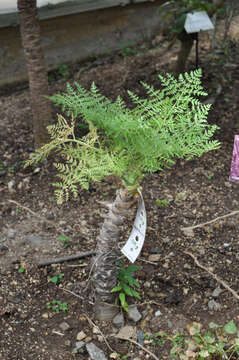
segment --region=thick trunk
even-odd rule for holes
[[[186,31],[184,31],[180,34],[179,38],[181,42],[181,46],[180,50],[178,54],[176,67],[175,71],[177,76],[178,75],[185,72],[186,63],[190,53],[193,46],[193,42],[194,42],[193,38],[191,34],[187,34]]]
[[[44,59],[44,55],[41,47],[40,38],[40,27],[37,15],[36,0],[18,0],[18,7],[20,22],[20,27],[22,42],[28,70],[31,99],[32,112],[33,116],[33,123],[35,147],[37,148],[49,141],[49,136],[47,130],[47,126],[51,123],[52,119],[50,102],[45,97],[48,93],[48,81],[46,68]]]
[[[105,219],[99,235],[97,239],[96,256],[94,260],[94,268],[93,283],[95,294],[95,315],[100,320],[111,320],[118,310],[114,305],[114,301],[115,295],[110,292],[116,286],[118,277],[119,268],[118,263],[120,255],[118,244],[120,236],[120,231],[125,219],[128,217],[129,209],[132,205],[134,201],[134,195],[129,194],[124,188],[118,191],[115,202],[109,207],[109,211]]]

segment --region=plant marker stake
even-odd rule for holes
[[[140,190],[138,188],[138,192],[140,196],[139,201],[139,203],[133,227],[130,235],[126,243],[122,249],[121,250],[121,251],[133,264],[141,252],[142,247],[144,243],[145,236],[147,223],[146,211],[144,202],[142,194]]]
[[[184,23],[184,28],[187,33],[192,35],[192,39],[196,41],[196,49],[195,47],[196,55],[196,70],[198,67],[199,60],[198,49],[199,42],[198,37],[198,33],[201,31],[213,30],[214,26],[209,17],[206,11],[194,11],[196,12],[188,13],[186,16],[185,25]]]
[[[234,144],[232,158],[231,167],[230,172],[229,181],[234,182],[239,182],[239,135],[235,135],[234,140]]]

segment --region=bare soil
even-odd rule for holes
[[[111,177],[100,184],[93,184],[90,191],[80,190],[79,197],[60,206],[56,204],[52,184],[55,179],[55,172],[51,160],[34,168],[23,169],[23,163],[33,149],[33,140],[28,89],[20,87],[1,91],[0,144],[0,330],[0,360],[32,360],[89,359],[85,346],[74,354],[78,333],[83,330],[86,335],[85,342],[92,342],[102,349],[108,359],[115,352],[129,359],[147,359],[151,356],[138,346],[110,336],[118,331],[112,324],[94,321],[91,299],[85,294],[92,258],[71,261],[40,267],[36,264],[43,259],[60,257],[94,249],[96,238],[102,222],[102,206],[99,202],[113,200],[118,185]],[[143,184],[143,194],[147,210],[148,224],[144,248],[136,264],[142,267],[135,275],[140,284],[141,301],[135,301],[142,316],[141,320],[135,323],[124,314],[126,324],[134,327],[136,334],[140,334],[139,330],[152,335],[161,330],[170,334],[185,332],[188,325],[195,321],[200,323],[206,328],[209,322],[213,321],[221,325],[232,319],[239,323],[239,301],[209,273],[198,266],[187,252],[192,253],[201,264],[227,283],[230,288],[239,293],[238,265],[239,255],[239,215],[221,218],[210,224],[201,226],[186,234],[181,228],[200,224],[239,210],[239,184],[228,182],[234,136],[239,131],[239,48],[236,42],[230,41],[213,54],[208,51],[208,42],[204,39],[200,44],[200,65],[203,70],[203,82],[209,94],[207,101],[214,103],[208,120],[221,127],[216,136],[221,142],[220,149],[189,161],[179,161],[169,170],[147,176]],[[78,81],[87,88],[93,80],[106,95],[113,99],[119,94],[126,100],[128,89],[141,93],[140,80],[158,86],[157,74],[172,70],[175,64],[177,45],[165,53],[167,43],[159,36],[151,43],[140,44],[131,55],[129,50],[92,60],[83,64],[71,64],[68,82]],[[169,359],[169,348],[146,340],[143,345],[159,358]],[[52,94],[64,90],[66,79],[56,72],[51,75],[50,89]],[[46,303],[58,300],[69,303],[69,310],[56,312],[46,307]],[[59,238],[62,234],[69,238],[69,246],[65,247]],[[57,274],[63,274],[58,284],[51,283],[50,279]],[[121,240],[126,241],[131,227],[129,221]],[[192,53],[187,70],[194,69],[194,55]],[[220,286],[223,291],[215,297],[213,291]],[[93,326],[91,321],[98,325],[104,336]],[[70,326],[65,330],[63,322]],[[161,315],[154,315],[160,309]],[[136,335],[135,340],[140,341]]]

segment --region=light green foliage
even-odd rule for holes
[[[57,313],[61,311],[66,312],[69,310],[69,306],[67,302],[63,302],[59,300],[52,300],[51,302],[47,302],[46,304],[46,308],[49,309],[51,309]]]
[[[68,248],[66,247],[70,246],[69,241],[70,241],[69,237],[62,235],[58,237],[60,238],[59,239],[62,243],[64,248]]]
[[[189,330],[191,337],[187,338],[181,337],[180,345],[173,343],[173,346],[171,350],[171,357],[175,359],[188,360],[194,358],[198,360],[211,359],[230,359],[234,358],[233,356],[239,357],[239,332],[233,320],[232,320],[224,326],[220,326],[213,322],[209,323],[210,330],[206,331],[202,331],[200,326],[196,323]],[[169,340],[174,341],[175,338],[168,337]],[[234,335],[233,340],[230,336]]]
[[[26,265],[22,264],[21,265],[18,269],[18,273],[24,273],[25,271],[25,266]]]
[[[193,323],[187,327],[190,337],[182,333],[178,333],[174,335],[169,335],[161,331],[154,334],[148,333],[144,333],[144,338],[148,344],[155,346],[162,346],[166,341],[171,343],[172,345],[170,352],[170,359],[187,360],[193,359],[200,360],[224,360],[235,359],[239,357],[239,332],[233,320],[232,320],[224,326],[220,326],[213,322],[209,323],[210,330],[204,331],[202,329],[201,324]]]
[[[134,185],[147,173],[154,172],[171,166],[177,157],[189,159],[219,147],[219,142],[211,139],[217,127],[207,124],[207,117],[210,106],[201,104],[197,97],[206,95],[201,85],[201,70],[197,70],[188,74],[180,75],[178,79],[169,74],[164,77],[160,75],[162,89],[157,89],[144,83],[142,85],[147,94],[147,98],[141,98],[129,90],[128,93],[134,105],[133,109],[127,107],[123,100],[119,97],[113,102],[101,94],[93,83],[89,91],[83,88],[76,82],[74,90],[68,83],[66,93],[56,95],[51,98],[57,106],[61,106],[63,111],[72,116],[72,120],[70,124],[61,116],[58,117],[58,124],[48,127],[51,138],[51,142],[39,149],[27,163],[28,165],[46,158],[52,150],[60,153],[63,162],[55,163],[61,181],[53,184],[59,188],[56,192],[59,203],[68,198],[70,190],[76,197],[78,184],[87,189],[91,181],[99,181],[108,175],[117,175],[127,184]],[[89,125],[90,130],[88,134],[80,139],[76,139],[74,133],[75,122],[80,120]]]
[[[57,284],[60,282],[64,275],[63,273],[59,273],[61,274],[57,274],[50,278],[50,282]]]
[[[168,205],[169,203],[169,199],[167,198],[163,198],[165,199],[156,199],[156,203],[158,207],[164,207]]]
[[[139,294],[134,288],[135,287],[139,287],[139,283],[135,280],[132,274],[134,272],[141,268],[140,267],[135,265],[130,265],[132,266],[125,267],[121,266],[118,277],[118,282],[117,286],[114,287],[111,292],[113,293],[117,292],[120,303],[122,307],[125,311],[128,311],[128,304],[126,298],[128,296],[130,296],[135,297],[139,299],[141,298]]]

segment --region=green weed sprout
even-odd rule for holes
[[[140,269],[140,266],[132,265],[131,266],[125,267],[121,266],[119,271],[118,280],[118,284],[110,291],[113,293],[118,293],[118,298],[121,305],[123,309],[128,313],[128,309],[127,296],[135,297],[136,298],[141,299],[140,295],[134,288],[140,286],[138,282],[133,277],[132,273]]]

